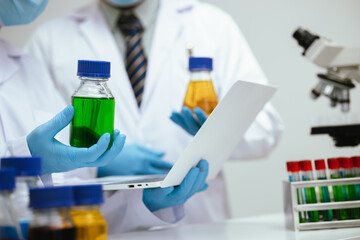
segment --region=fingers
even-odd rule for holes
[[[172,112],[172,115],[170,117],[171,120],[183,128],[187,127],[186,126],[185,123],[181,114],[177,112]]]
[[[69,105],[49,121],[40,126],[39,128],[44,134],[46,136],[49,138],[53,138],[53,137],[70,123],[74,115],[74,110],[73,106]]]
[[[159,159],[161,160],[152,160],[150,163],[152,167],[165,170],[170,170],[172,167],[174,165],[166,161]]]
[[[101,155],[101,157],[100,157],[93,162],[89,163],[88,164],[89,167],[96,167],[105,166],[118,156],[121,151],[122,150],[125,143],[126,137],[125,135],[120,135],[120,132],[117,130],[115,130],[113,135],[114,137],[114,139],[112,147],[107,151]]]
[[[157,199],[158,200],[162,200],[161,198],[165,197],[169,194],[173,192],[174,188],[174,187],[170,186],[172,187],[160,188],[148,188],[143,190],[143,198],[149,198],[153,197]]]
[[[195,183],[192,188],[192,194],[194,194],[198,192],[203,191],[204,186],[208,184],[205,183],[208,173],[209,165],[207,161],[205,160],[200,160],[197,166],[198,169],[199,167],[199,174],[197,178]],[[205,187],[204,191],[206,189]]]
[[[198,123],[201,127],[206,120],[207,120],[207,116],[205,112],[200,108],[194,108],[193,112],[196,114]]]
[[[85,159],[85,162],[89,162],[88,163],[96,161],[107,149],[110,141],[110,135],[109,133],[105,133],[99,138],[98,142],[89,148],[86,149],[86,151],[82,157]]]
[[[187,107],[183,107],[182,111],[182,115],[183,115],[184,122],[188,130],[189,128],[190,132],[195,133],[192,135],[196,135],[195,134],[200,127],[200,126],[196,121],[193,116],[193,114],[191,110]]]
[[[205,182],[198,192],[204,191],[210,186],[206,183]]]
[[[183,202],[187,200],[190,196],[191,197],[193,185],[194,185],[196,181],[200,171],[199,168],[192,168],[187,175],[181,184],[175,188],[172,194],[172,197],[177,198],[177,199],[180,198],[184,201]]]
[[[170,199],[168,199],[169,197],[168,195],[172,193],[174,189],[174,187],[169,187],[165,188],[160,188],[144,189],[143,194],[143,201],[146,207],[152,212],[165,208],[172,206],[174,206],[174,202]]]

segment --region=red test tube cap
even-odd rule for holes
[[[300,170],[300,166],[298,161],[294,161],[293,163],[292,161],[292,171],[295,172],[299,172]]]
[[[356,167],[360,168],[360,156],[355,156],[351,157],[351,158],[353,162],[354,167]]]
[[[299,172],[300,170],[299,162],[297,161],[288,161],[290,162],[286,162],[287,167],[287,171],[290,172]]]
[[[344,168],[345,169],[349,169],[353,168],[353,162],[352,158],[342,157],[340,158],[339,159],[340,163],[340,167]]]
[[[290,172],[292,172],[292,162],[286,162],[287,171]]]
[[[312,171],[312,165],[311,160],[303,160],[301,161],[300,162],[300,169],[303,171]]]
[[[315,169],[318,170],[325,170],[326,168],[325,164],[325,160],[323,159],[318,159],[316,160],[315,161]]]
[[[340,168],[339,161],[339,159],[337,158],[328,158],[327,160],[329,169],[335,170]]]

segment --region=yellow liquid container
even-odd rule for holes
[[[100,212],[98,206],[88,207],[75,207],[70,211],[70,215],[76,228],[76,232],[77,240],[107,240],[107,225],[105,220]]]
[[[190,79],[184,101],[184,106],[188,107],[192,110],[196,107],[200,108],[209,116],[216,106],[218,102],[211,78],[212,62],[212,58],[205,58],[191,57],[189,60],[189,69],[191,72]]]
[[[77,240],[107,240],[107,225],[106,221],[102,215],[100,211],[100,204],[103,203],[102,189],[101,185],[84,185],[82,186],[74,186],[74,196],[76,204],[77,205],[70,210],[70,215],[74,224],[76,228],[76,232]]]

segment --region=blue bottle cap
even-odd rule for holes
[[[1,168],[0,171],[0,191],[5,190],[13,190],[15,187],[15,174],[16,172],[14,168]]]
[[[189,60],[189,70],[212,70],[213,68],[213,62],[212,58],[202,57],[190,57]]]
[[[78,185],[80,186],[75,186],[73,187],[74,193],[75,205],[98,205],[104,202],[103,197],[102,185]]]
[[[35,209],[57,208],[64,207],[69,207],[74,205],[75,204],[73,192],[73,188],[70,186],[62,186],[60,187],[56,187],[36,188],[30,189],[30,202],[29,207]]]
[[[109,78],[110,76],[110,62],[102,61],[81,60],[78,60],[78,69],[77,76],[91,77],[100,78]]]
[[[11,167],[15,168],[16,172],[16,176],[36,176],[41,175],[41,158],[39,157],[9,157],[5,158],[1,158],[1,167]]]

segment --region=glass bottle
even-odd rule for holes
[[[10,167],[15,168],[16,172],[16,187],[15,191],[11,195],[11,199],[15,207],[16,215],[18,219],[24,239],[26,239],[26,235],[29,224],[33,217],[32,212],[28,207],[29,203],[29,189],[36,187],[39,181],[39,177],[41,174],[41,157],[11,157],[7,158],[1,158],[1,167]]]
[[[98,139],[105,133],[110,133],[111,137],[110,139],[109,148],[112,146],[113,138],[114,122],[115,100],[110,90],[107,85],[108,78],[110,77],[110,62],[99,61],[79,60],[78,63],[78,75],[81,82],[79,87],[72,96],[72,104],[75,110],[74,116],[70,128],[70,145],[76,147],[89,147],[97,143]]]
[[[198,57],[190,57],[189,60],[190,80],[185,97],[183,105],[190,108],[192,110],[196,107],[200,108],[209,116],[216,106],[218,102],[216,94],[213,85],[211,76],[211,72],[213,68],[212,58]]]
[[[83,185],[81,186],[74,186],[73,189],[74,190],[75,206],[70,210],[70,214],[77,230],[77,240],[107,240],[107,225],[105,220],[100,211],[100,206],[103,202],[103,194],[101,185]]]
[[[0,240],[16,240],[23,239],[22,236],[20,226],[17,220],[15,211],[10,197],[12,193],[15,188],[15,168],[2,168],[0,171]]]
[[[34,213],[33,219],[29,226],[28,233],[28,240],[76,240],[76,229],[69,215],[69,207],[74,206],[73,189],[69,185],[64,187],[57,187],[35,188],[30,190],[30,208],[32,208]]]

